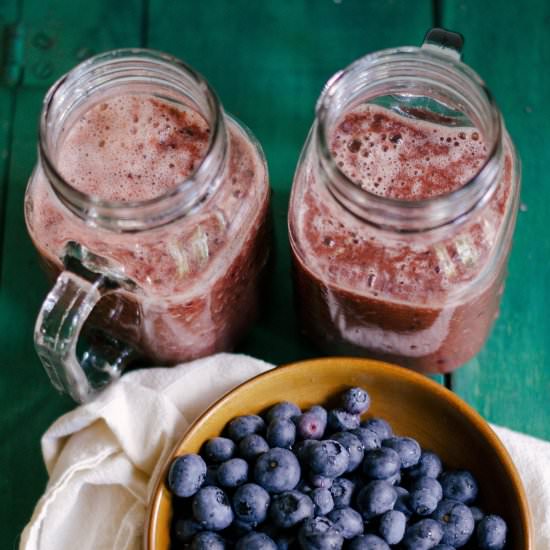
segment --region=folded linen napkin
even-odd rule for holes
[[[221,395],[253,376],[270,369],[274,366],[244,355],[220,354],[172,368],[145,369],[127,374],[90,403],[79,407],[59,418],[42,437],[42,450],[49,477],[48,485],[21,537],[20,550],[85,550],[140,550],[143,546],[143,527],[148,498],[153,489],[156,472],[190,423]],[[550,463],[550,443],[503,428],[493,427],[511,454],[523,480],[530,502],[535,528],[535,550],[547,550],[550,546]]]

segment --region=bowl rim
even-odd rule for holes
[[[275,366],[248,379],[223,394],[203,411],[188,427],[177,441],[161,468],[157,469],[154,487],[149,496],[145,515],[143,545],[143,550],[154,550],[155,527],[157,523],[162,494],[162,487],[168,467],[176,451],[191,434],[196,431],[199,425],[218,412],[233,395],[244,387],[256,383],[260,379],[273,376],[284,376],[286,372],[293,369],[327,365],[336,362],[352,363],[359,367],[365,367],[375,372],[392,370],[396,377],[434,392],[444,399],[450,400],[453,406],[459,409],[461,414],[468,418],[496,450],[507,474],[511,479],[519,498],[521,513],[520,521],[525,535],[525,550],[534,550],[532,516],[522,480],[510,455],[501,440],[489,424],[477,411],[451,390],[424,375],[401,366],[372,359],[341,356],[331,356],[302,360]]]

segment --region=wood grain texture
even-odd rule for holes
[[[0,297],[0,351],[2,371],[0,377],[0,401],[3,405],[0,426],[0,526],[0,548],[16,548],[19,534],[30,517],[35,503],[44,489],[47,478],[40,452],[40,436],[54,420],[73,406],[69,399],[58,396],[51,386],[34,350],[32,333],[38,309],[48,289],[45,279],[39,268],[36,255],[26,232],[23,216],[23,200],[26,184],[36,161],[37,123],[43,97],[47,86],[82,59],[100,50],[118,47],[140,45],[142,28],[142,4],[139,0],[117,3],[106,1],[81,4],[55,0],[50,2],[26,1],[20,14],[20,23],[25,30],[23,80],[13,92],[0,87],[0,154],[4,149],[4,122],[14,116],[8,168],[5,173],[3,234]],[[15,101],[7,107],[4,98],[11,93],[15,93]]]
[[[405,0],[380,1],[376,0],[261,2],[212,0],[202,3],[177,3],[164,0],[151,0],[149,14],[148,46],[174,54],[195,67],[215,88],[225,108],[244,122],[258,138],[267,156],[273,193],[272,207],[275,238],[275,253],[266,306],[260,321],[238,350],[278,364],[318,355],[317,351],[300,337],[294,314],[290,270],[290,254],[287,229],[287,212],[290,189],[299,154],[313,120],[315,103],[326,80],[358,57],[374,50],[408,44],[420,44],[432,18],[430,2],[412,3]]]
[[[548,227],[548,203],[550,196],[548,169],[550,162],[550,50],[550,3],[540,0],[523,5],[513,2],[463,0],[444,4],[443,23],[448,28],[462,32],[465,36],[464,60],[477,70],[494,94],[522,160],[523,177],[521,195],[522,208],[519,214],[500,317],[495,325],[491,338],[479,356],[453,376],[453,389],[491,421],[550,439],[550,406],[547,401],[550,390],[550,292],[548,282],[550,278],[550,233]]]
[[[18,533],[14,528],[10,527],[10,510],[15,504],[9,499],[15,492],[16,483],[10,474],[11,462],[18,445],[14,437],[9,437],[15,430],[10,430],[4,420],[18,404],[3,400],[2,412],[0,424],[0,471],[4,473],[0,474],[0,494],[7,496],[0,500],[0,537],[3,547],[10,548],[15,546]],[[15,98],[15,91],[8,88],[7,59],[7,49],[3,48],[1,52],[2,66],[0,73],[0,135],[0,270],[5,261],[1,248],[3,240],[6,216],[6,206],[8,171],[11,149],[11,136],[13,124],[13,113]],[[0,38],[2,45],[6,44],[11,30],[17,22],[18,2],[14,0],[7,0],[0,3]],[[3,389],[11,384],[11,377],[3,372],[0,378],[0,395],[5,396]],[[4,354],[2,349],[0,352],[2,371],[4,366]],[[4,317],[4,307],[0,304],[0,319]],[[0,289],[3,287],[0,271]],[[29,501],[26,510],[30,510]]]
[[[9,55],[8,50],[5,46],[1,51],[0,59],[2,64],[0,67],[0,248],[1,246],[5,215],[5,203],[9,158],[11,147],[10,142],[13,118],[13,112],[15,97],[15,92],[8,87],[9,80],[11,76],[8,65],[8,61]],[[7,43],[17,21],[18,4],[16,0],[7,0],[0,3],[0,43],[4,45]],[[2,256],[0,252],[0,270],[2,263]]]
[[[106,0],[90,2],[68,2],[64,0],[50,0],[46,2],[33,0],[23,2],[22,20],[26,29],[24,85],[41,87],[48,86],[78,63],[94,54],[114,48],[129,47],[138,47],[142,45],[142,34],[143,0],[125,0],[121,2],[110,2]]]

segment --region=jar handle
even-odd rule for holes
[[[104,264],[106,260],[92,254],[76,243],[69,243],[64,258],[65,270],[60,273],[54,286],[43,303],[35,324],[34,337],[35,348],[44,367],[53,385],[58,391],[67,393],[78,403],[88,402],[97,392],[121,375],[130,360],[136,356],[136,352],[132,346],[103,334],[103,341],[87,345],[79,360],[77,353],[77,347],[82,329],[90,314],[101,298],[121,286],[115,278],[91,270],[81,262],[83,257],[91,258]]]
[[[461,59],[464,42],[463,36],[459,33],[436,27],[431,29],[426,34],[422,46],[423,49],[429,50],[437,53],[441,55],[445,55],[457,61]]]

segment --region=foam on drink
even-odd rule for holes
[[[419,120],[408,119],[391,111],[375,105],[364,105],[348,113],[334,130],[331,141],[331,150],[340,169],[351,179],[364,189],[377,195],[398,199],[417,200],[449,193],[461,187],[479,171],[487,155],[486,147],[478,130],[474,127],[450,127]]]
[[[181,105],[175,106],[148,95],[124,95],[118,95],[96,104],[81,115],[69,129],[58,151],[60,170],[65,179],[82,192],[109,201],[142,201],[160,196],[190,176],[197,167],[207,150],[210,130],[205,119],[195,111]]]

